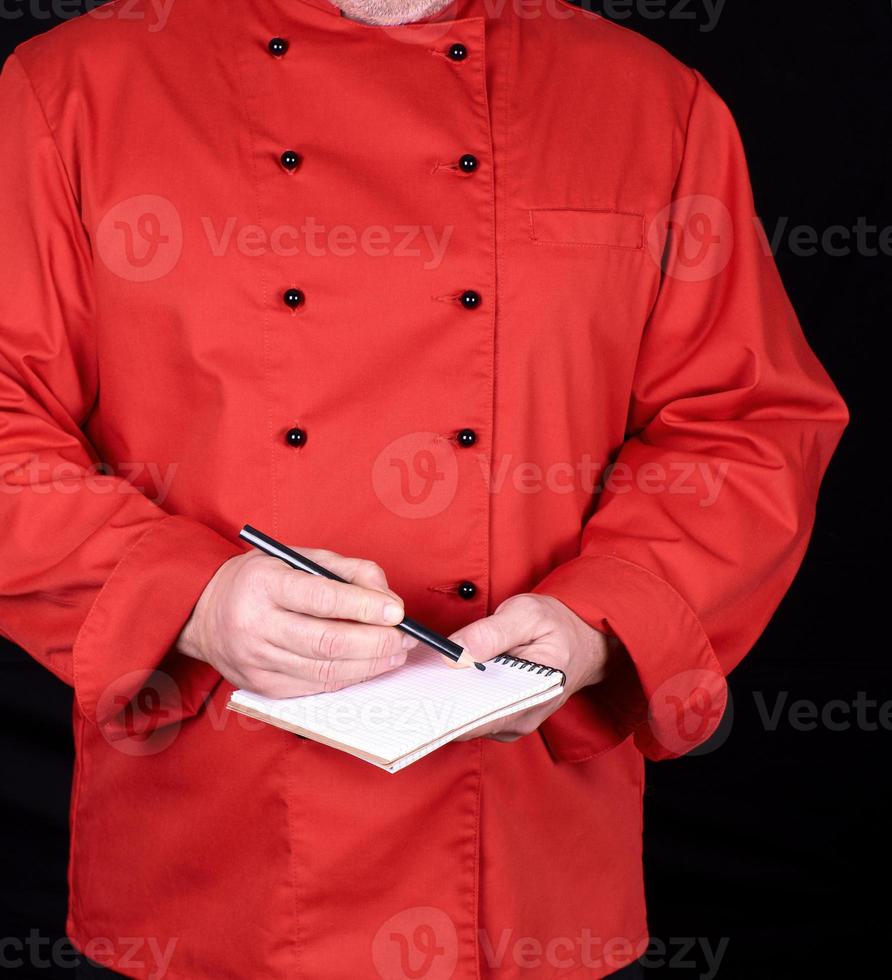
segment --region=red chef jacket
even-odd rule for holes
[[[4,559],[0,568],[1,630],[74,687],[77,761],[72,802],[69,936],[94,959],[130,977],[382,980],[604,976],[640,954],[647,935],[641,868],[642,759],[680,755],[713,733],[725,706],[725,675],[754,643],[793,577],[808,542],[819,481],[846,421],[845,407],[803,338],[757,224],[741,144],[726,107],[702,78],[632,32],[554,0],[532,5],[465,0],[423,25],[381,29],[349,21],[324,0],[179,0],[171,6],[127,1],[99,8],[19,47],[0,80],[1,254],[7,277],[0,295],[0,475]],[[448,633],[490,612],[509,595],[535,590],[556,597],[627,650],[604,683],[577,694],[534,734],[510,745],[480,739],[450,745],[396,775],[223,709],[231,689],[213,670],[174,651],[178,631],[245,521],[293,543],[377,560],[413,615]]]

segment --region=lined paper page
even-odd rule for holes
[[[532,670],[489,661],[486,671],[450,668],[437,653],[427,650],[412,655],[403,667],[340,691],[282,700],[268,699],[246,691],[236,691],[231,698],[232,706],[267,715],[327,740],[356,748],[387,763],[415,753],[432,743],[428,751],[493,715],[504,716],[523,706],[525,701],[535,698],[537,703],[560,693],[561,673]]]
[[[416,750],[406,755],[401,756],[398,760],[390,764],[386,764],[379,766],[392,774],[415,762],[468,731],[478,728],[482,725],[508,716],[518,711],[555,698],[561,693],[562,686],[555,686],[548,690],[491,713],[483,718],[478,718],[456,730],[443,735],[425,744]]]

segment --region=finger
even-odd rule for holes
[[[555,708],[555,703],[547,702],[518,712],[475,729],[461,736],[458,740],[467,740],[478,737],[487,737],[493,740],[503,742],[513,742],[536,731],[541,724],[552,712]]]
[[[384,592],[390,591],[384,570],[374,562],[369,560],[341,555],[335,552],[323,549],[306,549],[294,548],[299,552],[323,567],[351,583],[367,588]]]
[[[404,613],[403,604],[391,594],[350,583],[343,583],[293,570],[276,563],[279,567],[268,569],[267,592],[272,602],[281,608],[323,619],[351,620],[356,622],[381,625],[394,625],[402,620]]]
[[[502,719],[479,727],[458,737],[455,741],[467,741],[477,738],[487,738],[497,741],[503,741],[507,742],[514,741],[522,737],[523,733],[514,731],[511,725],[511,719]]]
[[[303,657],[325,660],[381,660],[403,655],[410,647],[410,638],[390,626],[377,626],[342,620],[323,619],[275,608],[268,614],[260,628],[260,637],[275,646]]]
[[[399,667],[405,663],[407,653],[403,652],[391,658],[362,660],[325,660],[303,657],[292,652],[265,643],[258,653],[257,670],[290,680],[295,690],[299,689],[300,695],[336,690],[365,681]]]
[[[463,734],[457,737],[454,741],[468,741],[482,737],[490,737],[498,730],[498,726],[502,722],[498,722],[481,726]]]
[[[497,611],[492,615],[469,624],[450,636],[453,641],[464,647],[475,660],[484,662],[515,647],[524,645],[537,639],[535,617],[530,615],[518,604]]]
[[[307,682],[288,673],[262,670],[257,670],[246,675],[242,686],[248,690],[263,697],[274,699],[292,698],[315,692],[308,690]]]
[[[328,693],[348,687],[361,682],[362,678],[358,680],[341,680],[333,679],[327,682],[313,681],[284,672],[272,671],[263,671],[255,674],[246,688],[267,698],[276,699],[303,697],[315,694]]]

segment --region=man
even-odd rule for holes
[[[807,544],[820,479],[847,419],[843,403],[801,336],[755,218],[743,154],[729,112],[701,77],[636,35],[571,6],[407,0],[234,0],[181,0],[173,7],[112,3],[20,47],[0,81],[4,183],[0,247],[11,274],[0,297],[0,425],[5,543],[0,618],[2,630],[74,687],[77,758],[73,797],[69,936],[90,959],[128,977],[399,978],[602,977],[630,967],[648,943],[640,866],[643,759],[677,757],[714,733],[727,700],[724,677],[758,637],[794,575]],[[334,750],[223,710],[234,685],[284,697],[353,684],[411,658],[393,626],[405,609],[486,660],[506,649],[567,671],[566,697],[443,748],[394,776]],[[352,581],[344,586],[311,579],[239,547],[235,532],[247,521],[308,552]]]

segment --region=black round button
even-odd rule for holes
[[[464,61],[469,53],[465,45],[460,43],[453,43],[447,50],[447,54],[450,59],[454,61]]]
[[[281,155],[280,160],[283,167],[288,170],[294,170],[299,166],[301,159],[298,153],[292,150],[286,150]]]
[[[459,298],[463,307],[469,310],[473,310],[479,306],[482,300],[481,294],[473,290],[467,290],[463,292]]]
[[[289,45],[287,41],[280,37],[273,37],[268,44],[268,49],[271,54],[278,57],[283,55],[287,52]]]
[[[299,447],[304,445],[307,440],[307,434],[303,429],[295,427],[288,430],[285,436],[285,440],[288,445],[294,447]]]
[[[305,299],[304,293],[300,289],[294,288],[289,288],[283,295],[283,300],[286,305],[292,309],[294,309],[302,305]]]
[[[473,599],[477,593],[477,588],[474,583],[467,581],[462,581],[457,588],[457,593],[462,599],[469,600]]]
[[[457,435],[458,444],[463,447],[472,447],[477,441],[477,436],[475,431],[469,428],[464,428],[459,431]]]
[[[462,172],[467,173],[472,173],[478,169],[479,161],[477,157],[471,154],[465,154],[459,158],[459,167]]]

